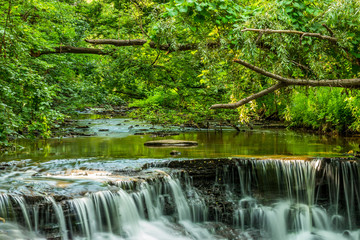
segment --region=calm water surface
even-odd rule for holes
[[[4,154],[0,157],[2,161],[22,159],[30,159],[36,161],[44,161],[58,159],[88,158],[92,157],[110,159],[171,158],[170,151],[175,150],[180,151],[181,155],[175,157],[188,158],[248,157],[308,156],[312,157],[323,156],[340,156],[351,150],[358,151],[359,138],[351,138],[324,136],[312,134],[299,133],[285,129],[267,130],[263,129],[249,130],[238,132],[232,129],[226,129],[222,131],[206,130],[195,131],[188,130],[175,136],[163,137],[157,137],[152,134],[146,135],[133,135],[144,129],[151,131],[159,131],[163,128],[125,119],[99,119],[91,120],[85,119],[79,121],[79,125],[90,125],[88,129],[80,130],[89,133],[93,133],[97,136],[41,140],[34,141],[24,140],[18,142],[25,148],[13,154]],[[186,148],[182,147],[154,148],[144,146],[145,141],[168,139],[193,140],[200,144],[196,147]]]

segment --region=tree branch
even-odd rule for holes
[[[314,37],[321,39],[328,40],[333,42],[337,42],[338,41],[337,38],[331,36],[323,35],[322,35],[318,33],[312,33],[299,31],[293,30],[282,30],[264,29],[260,29],[246,28],[240,31],[244,32],[249,31],[255,32],[266,33],[280,33],[291,34],[295,34],[299,35],[303,37],[305,36]]]
[[[254,94],[239,101],[235,103],[225,104],[216,104],[211,106],[210,109],[224,108],[228,108],[233,109],[241,106],[253,100],[261,97],[275,91],[276,90],[290,85],[313,86],[324,86],[335,87],[352,88],[360,86],[360,78],[348,79],[342,79],[328,80],[330,79],[320,80],[296,79],[287,78],[268,72],[265,70],[255,66],[240,59],[234,59],[233,61],[242,65],[247,68],[252,70],[260,74],[274,79],[280,82],[266,89]]]
[[[144,45],[147,41],[148,40],[138,39],[125,40],[107,39],[85,39],[85,41],[91,44],[98,45],[104,45],[123,46],[135,46],[139,45],[140,46]]]
[[[338,39],[334,37],[334,33],[333,32],[327,25],[323,24],[322,24],[327,30],[330,34],[332,36],[322,35],[318,33],[311,33],[293,30],[282,30],[262,29],[258,29],[246,28],[240,31],[244,32],[247,31],[259,32],[259,35],[255,42],[259,47],[258,43],[264,33],[279,33],[296,34],[300,35],[300,46],[302,43],[302,41],[305,36],[321,38],[319,39],[325,39],[330,41],[333,43],[337,43]],[[347,54],[348,59],[358,66],[360,66],[360,58],[355,57],[354,55],[350,53],[349,49],[345,48],[346,47],[341,47]]]
[[[85,41],[92,44],[97,45],[97,44],[102,45],[124,46],[141,46],[147,43],[147,40],[139,39],[126,40],[108,39],[86,39]],[[169,44],[155,44],[157,43],[151,41],[148,45],[152,48],[157,49],[165,51],[181,51],[194,50],[198,48],[199,44],[192,43],[188,44],[184,44],[180,45],[175,49]],[[220,46],[220,44],[216,42],[210,42],[205,45],[209,48],[214,48]]]
[[[92,54],[103,55],[107,55],[110,53],[107,53],[101,50],[101,49],[90,48],[86,48],[67,46],[59,46],[61,47],[57,47],[52,51],[46,51],[36,52],[32,52],[31,55],[35,57],[38,57],[42,55],[51,54],[72,53],[79,54]]]
[[[334,35],[333,31],[325,24],[322,24],[323,28],[324,26],[330,34],[331,37],[335,36]]]
[[[360,78],[348,79],[337,79],[331,80],[327,79],[323,80],[319,80],[297,79],[287,78],[265,71],[265,70],[255,66],[240,59],[234,59],[233,61],[242,65],[256,72],[268,77],[275,79],[288,85],[292,85],[313,86],[322,86],[337,87],[350,88],[358,86],[360,86]]]
[[[149,39],[150,39],[150,38],[146,32],[144,30],[142,25],[142,21],[141,14],[139,14],[139,22],[138,20],[135,16],[135,21],[138,23],[141,30],[144,35]],[[137,1],[133,0],[131,0],[137,7],[139,9],[142,11],[143,11],[143,10]]]
[[[235,103],[225,104],[216,104],[211,106],[210,109],[225,108],[230,109],[234,109],[239,107],[253,100],[261,97],[275,91],[276,90],[287,86],[287,84],[282,82],[280,82],[268,88],[250,96],[243,99]]]

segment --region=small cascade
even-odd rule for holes
[[[184,196],[186,193],[188,203],[190,208],[191,216],[191,220],[194,222],[203,222],[208,220],[208,208],[204,200],[204,197],[201,196],[197,190],[193,185],[193,179],[185,172],[183,172],[182,175],[178,175],[175,179],[179,182],[181,181],[184,182]]]
[[[29,231],[32,231],[32,226],[30,218],[30,215],[27,204],[25,202],[24,198],[20,196],[15,196],[17,195],[13,196],[12,197],[12,198],[16,205],[21,208],[22,215],[21,220],[22,218],[25,223],[25,225]]]
[[[162,231],[166,230],[171,232],[175,230],[173,224],[176,223],[183,228],[184,233],[194,239],[213,238],[207,230],[194,224],[192,220],[198,220],[199,210],[193,211],[188,202],[185,196],[179,180],[166,175],[164,177],[155,179],[151,182],[139,182],[137,186],[131,186],[131,189],[139,189],[134,192],[128,192],[120,188],[117,192],[104,191],[90,194],[85,197],[75,199],[68,201],[70,211],[74,217],[71,221],[76,228],[73,228],[70,236],[80,239],[91,239],[97,236],[107,234],[120,237],[124,239],[146,239],[144,237],[156,239],[166,239],[170,236]],[[152,231],[160,233],[157,237],[150,236]],[[124,186],[120,181],[117,185]],[[126,183],[126,190],[130,186]]]
[[[242,197],[251,196],[256,191],[263,193],[272,192],[273,195],[277,195],[290,200],[298,202],[302,202],[310,205],[314,203],[316,182],[316,178],[320,167],[321,167],[321,160],[307,161],[309,162],[301,161],[269,160],[256,160],[252,161],[246,160],[236,162],[235,167],[223,166],[222,171],[218,171],[216,179],[218,184],[226,184],[227,189],[232,193]]]
[[[89,239],[174,239],[213,239],[212,235],[203,227],[193,222],[205,219],[206,209],[201,209],[200,198],[192,188],[188,176],[184,178],[187,183],[182,186],[179,179],[170,177],[166,174],[148,181],[141,181],[130,183],[117,183],[119,187],[117,191],[103,191],[90,193],[85,196],[59,202],[50,196],[31,198],[15,195],[0,194],[0,212],[5,219],[10,222],[0,226],[0,234],[2,228],[8,235],[12,232],[20,239],[21,234],[30,233],[32,239],[39,239],[46,238],[63,240],[72,239],[84,240]],[[192,191],[191,202],[186,195],[187,189]],[[177,232],[174,237],[173,232]]]
[[[55,202],[54,198],[52,197],[46,197],[46,199],[50,202],[53,207],[57,221],[59,225],[61,237],[64,240],[68,240],[66,227],[65,223],[65,219],[64,215],[63,210],[60,204]]]
[[[360,167],[356,162],[346,161],[334,161],[314,160],[310,161],[282,160],[260,160],[254,161],[240,160],[233,166],[226,166],[219,170],[216,177],[218,185],[224,185],[227,192],[228,201],[235,203],[233,223],[244,231],[248,229],[260,229],[262,235],[266,238],[284,240],[291,239],[301,233],[304,239],[311,239],[316,235],[329,237],[330,231],[334,234],[343,232],[350,239],[358,240],[357,231],[360,227],[360,180],[359,175]],[[310,235],[305,238],[306,232]],[[349,236],[357,236],[353,238]]]
[[[325,189],[320,189],[320,198],[325,198],[323,192],[329,192],[329,204],[330,208],[329,211],[335,216],[342,214],[342,209],[345,209],[346,222],[350,229],[354,229],[359,228],[360,224],[360,218],[359,220],[360,212],[360,165],[356,162],[334,162],[325,166],[322,182],[326,183]],[[341,228],[341,222],[336,218],[334,218],[334,224],[338,227],[336,228]]]
[[[174,197],[174,199],[178,216],[180,221],[189,220],[191,219],[191,215],[190,210],[188,203],[185,198],[184,194],[178,181],[179,180],[174,180],[170,178],[169,178],[167,182],[167,183],[169,186]]]
[[[85,197],[67,201],[70,206],[70,211],[74,212],[75,219],[74,220],[76,228],[73,228],[70,235],[74,237],[78,236],[87,239],[91,239],[100,233],[102,234],[107,233],[126,237],[135,235],[139,230],[139,222],[140,218],[135,203],[130,195],[123,190],[120,190],[115,193],[108,191],[98,192]]]
[[[5,219],[6,223],[0,225],[0,239],[7,239],[2,237],[2,234],[13,237],[16,239],[43,239],[42,235],[46,233],[52,234],[52,229],[54,229],[58,232],[52,236],[60,234],[62,239],[67,239],[66,235],[64,218],[62,209],[55,201],[53,198],[49,197],[44,198],[40,197],[29,197],[30,204],[26,201],[24,196],[9,194],[0,194],[0,211],[1,217]],[[53,220],[54,215],[63,221],[59,232],[57,222]],[[49,211],[52,205],[56,208]],[[54,210],[57,212],[53,215]]]
[[[235,224],[244,231],[248,229],[261,229],[263,237],[271,239],[285,240],[290,239],[291,236],[295,234],[307,232],[312,233],[324,231],[331,231],[331,216],[328,215],[325,209],[315,206],[310,206],[302,203],[298,204],[287,201],[281,201],[269,206],[262,205],[256,202],[256,199],[248,198],[240,200],[238,207],[234,213]]]

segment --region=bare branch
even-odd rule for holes
[[[306,37],[306,34],[302,34],[300,38],[299,44],[302,45],[302,40],[305,35]]]
[[[161,54],[161,53],[159,50],[158,53],[155,59],[152,63],[151,66],[152,66],[156,63],[159,58]]]
[[[225,108],[230,109],[234,109],[239,107],[253,100],[261,97],[275,91],[276,90],[287,86],[287,84],[282,82],[280,82],[268,88],[257,93],[247,97],[235,103],[225,104],[216,104],[211,106],[210,109]]]
[[[255,42],[257,45],[258,43],[262,37],[264,33],[265,32],[260,32]]]
[[[331,37],[335,36],[334,35],[333,31],[325,24],[322,24],[323,28],[324,26],[330,34]]]
[[[312,71],[309,67],[302,64],[293,60],[291,60],[292,63],[301,68],[307,71]]]
[[[240,59],[234,59],[233,61],[242,65],[256,72],[268,77],[275,79],[288,85],[292,85],[313,86],[323,86],[336,87],[351,88],[356,86],[360,86],[360,78],[348,79],[337,79],[331,80],[327,79],[323,80],[319,80],[297,79],[287,78],[265,71],[265,70],[255,66]]]
[[[147,40],[139,39],[126,40],[108,39],[95,39],[97,40],[90,39],[86,39],[85,41],[92,44],[99,44],[104,45],[106,44],[116,46],[141,46],[147,43]],[[157,44],[154,42],[150,42],[149,45],[152,48],[170,52],[175,51],[181,51],[194,50],[198,48],[199,44],[194,43],[178,45],[176,49],[175,49],[169,44]],[[209,48],[213,48],[218,47],[221,45],[217,42],[212,42],[208,43],[205,44]]]
[[[61,47],[57,47],[52,51],[33,52],[30,54],[35,57],[42,56],[40,55],[53,54],[70,53],[81,54],[92,54],[103,55],[107,55],[110,53],[107,53],[101,50],[101,49],[90,48],[86,48],[67,46],[59,46]]]
[[[279,33],[292,34],[296,34],[302,36],[316,37],[317,38],[327,40],[334,42],[338,42],[337,38],[331,36],[323,35],[322,35],[318,33],[312,33],[299,31],[293,30],[282,30],[264,29],[260,29],[246,28],[240,31],[244,32],[249,31],[255,32],[269,33]]]

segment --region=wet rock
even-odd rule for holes
[[[79,136],[93,136],[96,134],[85,133],[70,131],[68,136],[72,137]]]
[[[170,155],[174,155],[172,156],[177,155],[181,155],[181,152],[180,152],[176,150],[172,150],[170,153]]]
[[[76,126],[77,129],[86,129],[91,128],[87,125],[83,126]]]
[[[108,129],[100,129],[97,131],[102,132],[108,132],[110,130]]]
[[[143,144],[146,146],[160,147],[175,146],[196,146],[199,144],[195,141],[179,140],[175,140],[170,139],[166,140],[160,140],[150,141]]]
[[[77,120],[69,119],[64,119],[64,122],[67,123],[72,123],[77,122]]]

